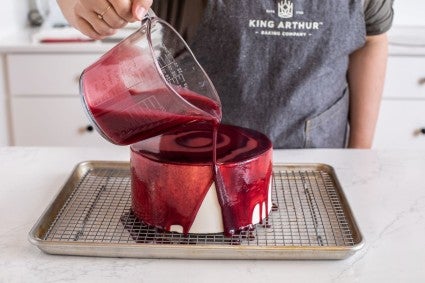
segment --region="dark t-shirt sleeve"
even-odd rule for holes
[[[207,5],[208,0],[153,0],[152,8],[157,15],[169,23],[182,35],[184,39],[188,40],[192,38],[196,32],[199,25],[202,19],[203,13]]]
[[[366,0],[364,4],[364,10],[366,26],[366,31],[367,35],[376,35],[384,33],[388,31],[392,25],[394,13],[393,10],[393,0]]]

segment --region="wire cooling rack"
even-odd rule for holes
[[[130,174],[128,164],[117,163],[87,162],[79,164],[61,192],[30,233],[30,239],[41,249],[49,253],[113,256],[162,257],[231,258],[344,258],[352,254],[362,246],[362,238],[341,189],[333,169],[329,166],[321,164],[275,165],[273,172],[272,201],[273,205],[271,215],[261,224],[256,225],[254,229],[227,238],[222,234],[183,234],[165,231],[142,223],[131,211]],[[193,255],[192,251],[197,249],[197,254]]]

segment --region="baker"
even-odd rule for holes
[[[163,8],[166,4],[175,11],[173,20],[181,29],[190,12],[203,15],[189,42],[195,55],[210,77],[219,93],[223,109],[223,122],[249,128],[263,132],[271,139],[275,148],[343,148],[371,148],[383,89],[387,57],[387,32],[391,26],[393,17],[392,0],[349,0],[345,1],[319,0],[306,1],[298,0],[233,1],[229,0],[216,1],[194,0],[193,5],[202,5],[199,11],[193,8],[191,1],[167,0],[158,0]],[[98,40],[111,35],[126,24],[142,19],[152,4],[152,0],[58,0],[59,5],[70,24],[88,36]]]

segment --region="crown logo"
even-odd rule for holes
[[[293,16],[293,3],[289,0],[283,0],[278,3],[278,16],[282,18],[292,18]]]

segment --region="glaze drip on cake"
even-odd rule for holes
[[[252,227],[254,218],[258,222],[265,218],[271,209],[269,197],[269,191],[272,167],[272,144],[266,136],[253,130],[227,125],[218,125],[216,153],[216,173],[214,174],[214,165],[211,158],[213,150],[213,130],[210,123],[197,123],[183,126],[171,132],[131,145],[132,187],[132,207],[135,213],[143,222],[169,231],[174,225],[182,226],[182,233],[189,233],[206,195],[212,189],[216,190],[216,194],[221,212],[224,234],[229,235],[246,228]],[[259,214],[254,216],[254,211]]]

